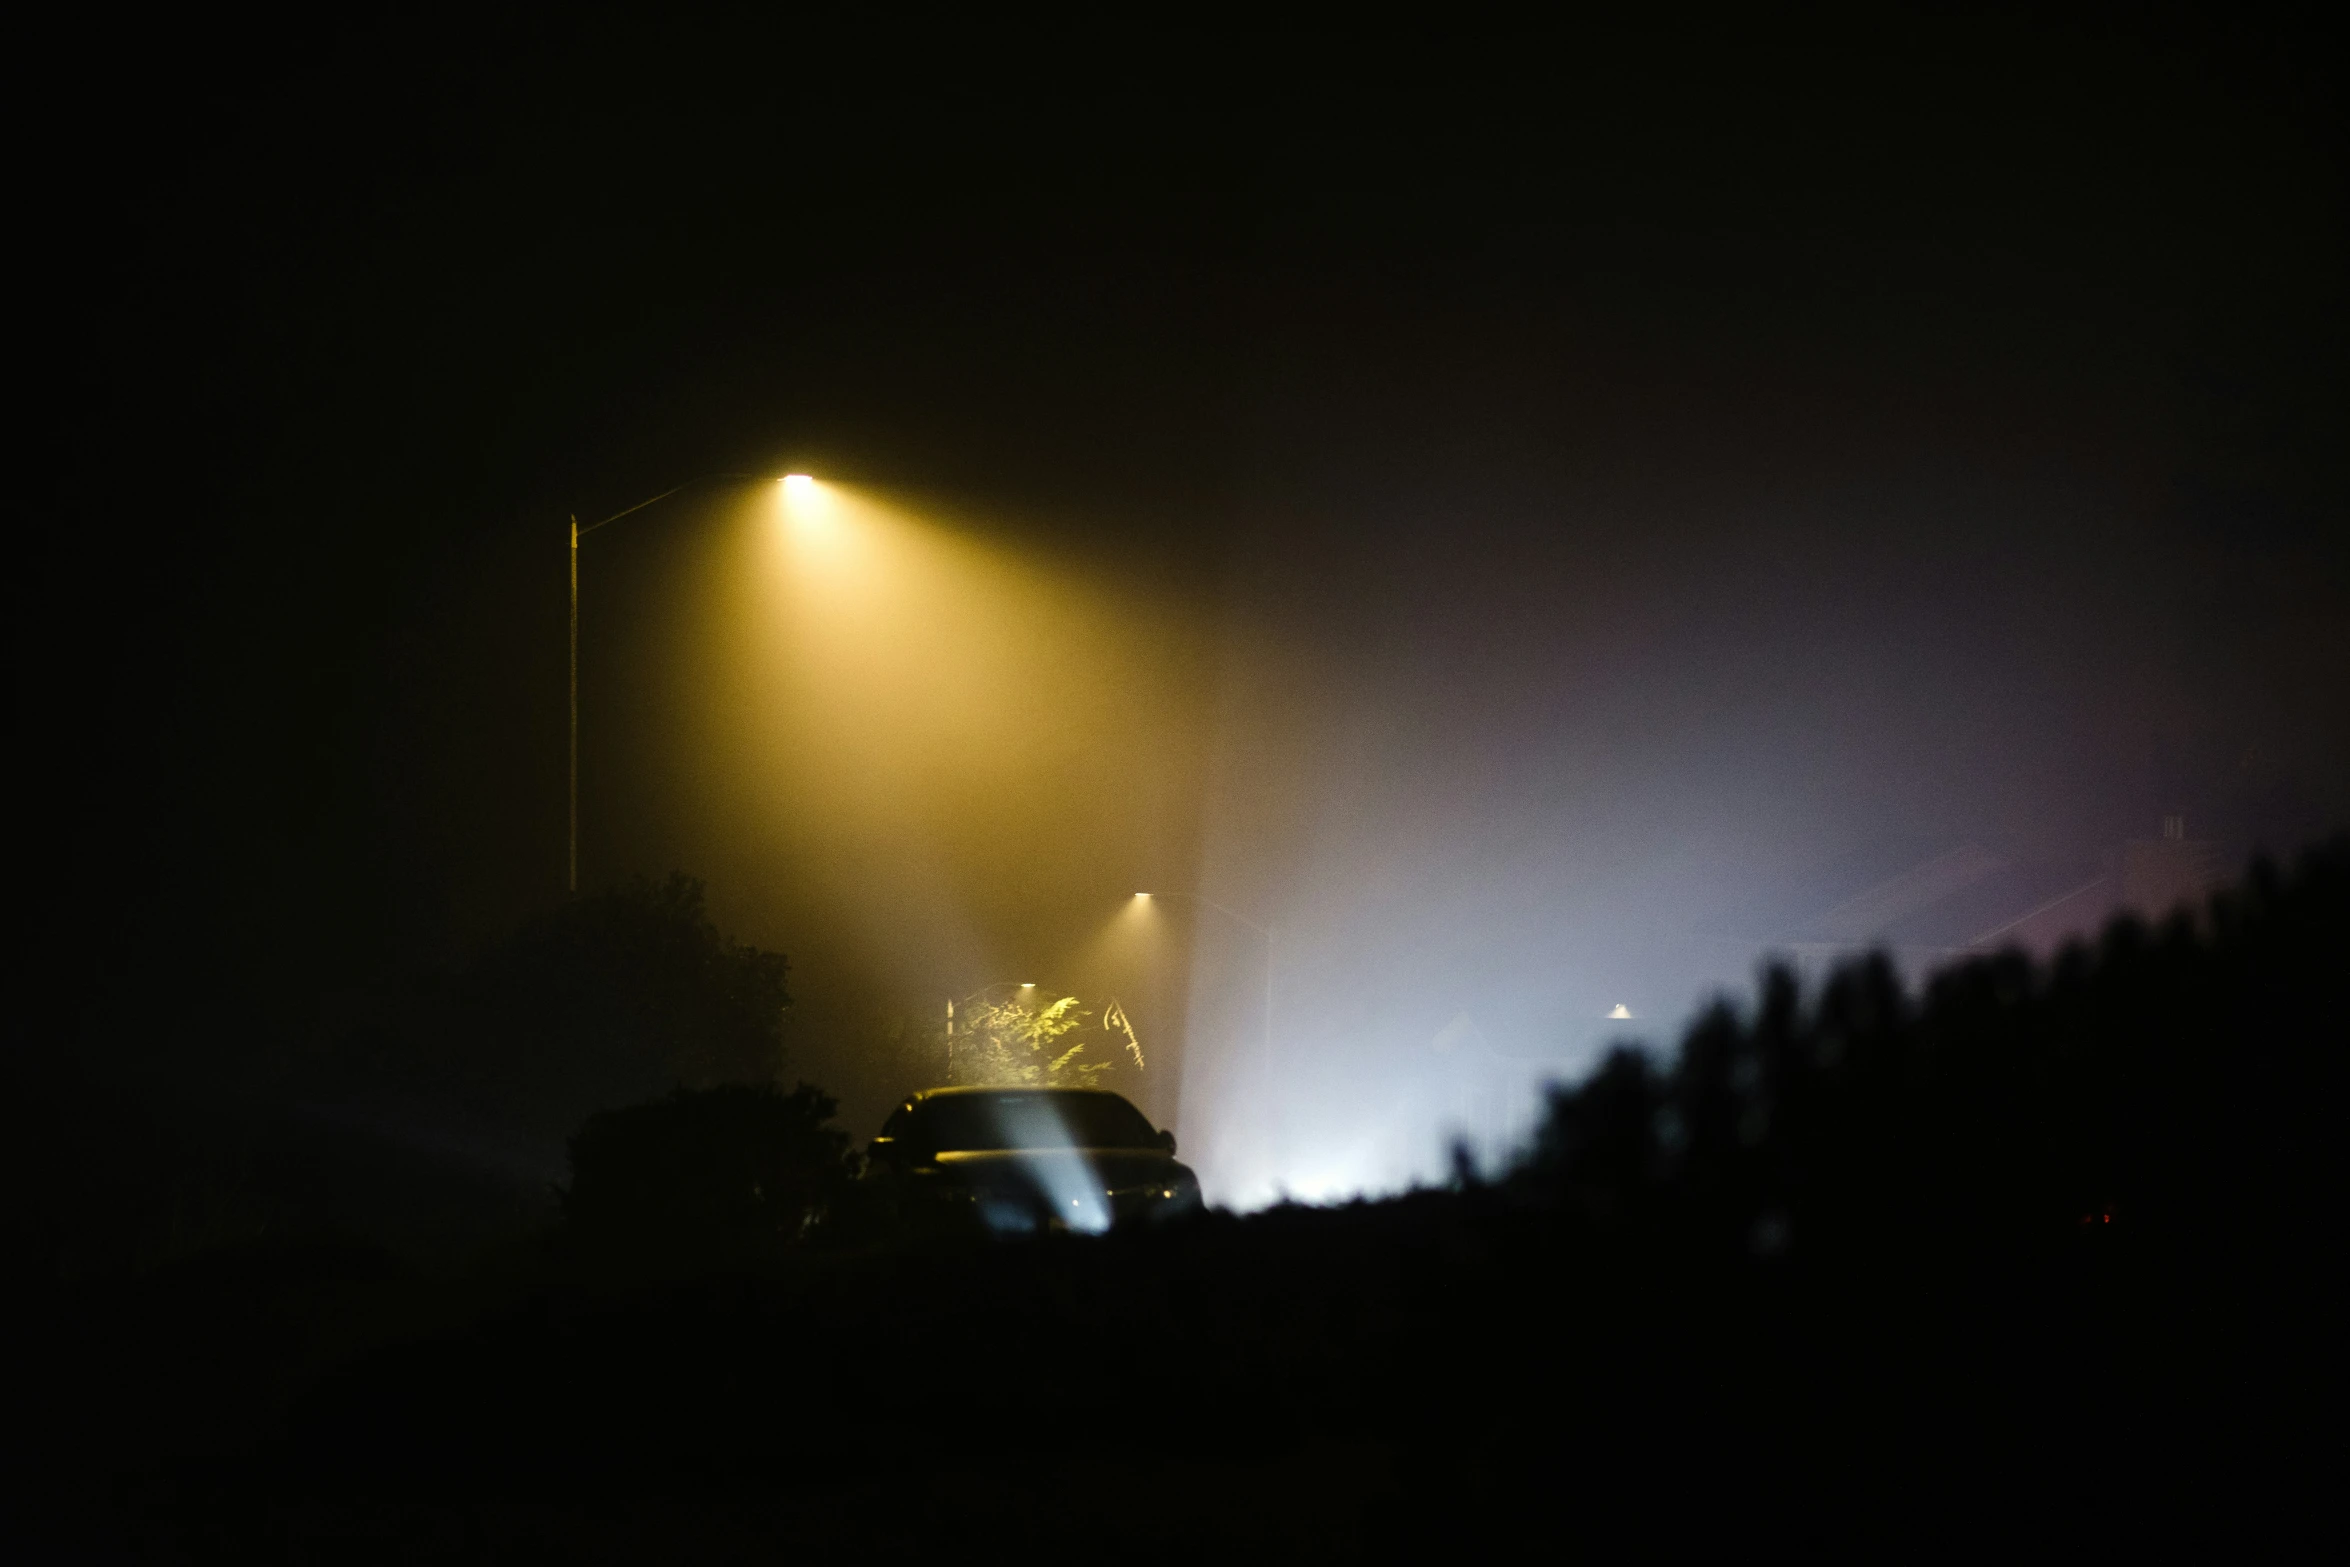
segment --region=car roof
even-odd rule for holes
[[[1036,1096],[1094,1097],[1125,1098],[1114,1090],[1098,1088],[1036,1087],[1024,1085],[958,1085],[920,1090],[909,1096],[909,1102],[917,1104],[936,1099],[971,1096],[1017,1094]]]

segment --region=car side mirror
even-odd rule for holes
[[[1170,1130],[1163,1130],[1158,1133],[1157,1142],[1162,1151],[1171,1157],[1176,1153],[1177,1141],[1174,1133]]]

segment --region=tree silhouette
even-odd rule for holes
[[[2350,847],[2336,843],[2287,878],[2265,864],[2197,917],[2182,915],[2157,928],[2128,918],[2044,968],[2011,951],[1942,972],[1913,1004],[1882,956],[1847,965],[1809,998],[1785,968],[1769,969],[1750,1012],[1719,1003],[1691,1025],[1669,1070],[1622,1051],[1580,1086],[1558,1089],[1513,1178],[1517,1190],[1603,1227],[1637,1223],[1671,1244],[1836,1257],[1934,1254],[1950,1261],[2026,1253],[2082,1227],[2120,1225],[2146,1245],[2236,1250],[2337,1223],[2327,1195],[2341,1188],[2340,1141],[2328,1124],[2342,1087],[2341,1020],[2350,1014],[2350,972],[2337,945],[2350,923]]]
[[[659,882],[641,877],[605,892],[574,899],[531,923],[479,960],[461,987],[483,1037],[468,1044],[480,1057],[468,1066],[508,1100],[541,1105],[567,1128],[592,1108],[645,1100],[673,1085],[705,1087],[725,1082],[772,1084],[782,1066],[781,1024],[789,1003],[786,957],[728,941],[708,918],[702,882],[680,873]]]

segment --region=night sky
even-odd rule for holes
[[[1573,1067],[1621,1002],[1659,1036],[1837,890],[1964,842],[2061,869],[2180,811],[2235,864],[2350,823],[2350,529],[2344,529],[2344,193],[2338,74],[2291,17],[2134,12],[2075,27],[2017,16],[1556,30],[1512,39],[1161,36],[904,20],[860,37],[792,18],[650,25],[610,11],[484,25],[396,18],[179,30],[59,43],[75,102],[36,137],[44,284],[24,310],[59,353],[17,652],[44,812],[33,836],[77,1053],[155,1081],[279,1094],[335,997],[455,963],[563,894],[564,530],[708,471],[817,474],[895,509],[976,574],[901,625],[859,708],[793,709],[744,640],[743,487],[700,490],[593,538],[583,554],[583,881],[690,870],[728,931],[793,957],[795,1069],[836,1079],[862,1136],[877,1094],[849,1060],[859,1019],[1000,979],[1133,987],[1146,1023],[1187,1038],[1185,1141],[1213,1149],[1224,1063],[1257,1025],[1254,947],[1200,915],[1170,960],[1119,948],[1116,921],[1133,891],[1202,892],[1283,933],[1279,1088],[1368,1181],[1413,1167],[1391,1107],[1458,1042]],[[966,666],[955,639],[997,660],[958,705],[922,672]]]

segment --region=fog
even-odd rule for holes
[[[1574,1079],[1615,1041],[1667,1046],[1698,1006],[1739,991],[1825,907],[1954,849],[2015,874],[2014,911],[2179,811],[2230,865],[2320,819],[2274,780],[2326,776],[2329,736],[2295,731],[2289,661],[2340,650],[2287,617],[2232,627],[2225,599],[2275,562],[2232,554],[2171,499],[2150,501],[2080,454],[1996,462],[1961,439],[1873,451],[1865,426],[1791,454],[1648,432],[1633,450],[1478,428],[1453,408],[1431,436],[1376,439],[1398,410],[1265,408],[1257,445],[1240,455],[1215,571],[1188,577],[1065,549],[1021,523],[850,483],[827,488],[825,519],[789,519],[766,488],[703,507],[625,560],[590,554],[587,783],[591,875],[677,864],[707,876],[722,924],[795,958],[794,1067],[834,1086],[860,1136],[924,1065],[872,1052],[879,1019],[928,1016],[975,987],[1019,980],[1127,1009],[1155,1063],[1131,1092],[1179,1134],[1213,1201],[1331,1200],[1448,1178],[1456,1140],[1486,1169],[1507,1160],[1551,1081]],[[1935,958],[1900,953],[1914,980]]]
[[[278,110],[214,124],[86,232],[94,276],[150,279],[103,308],[76,471],[104,475],[53,533],[73,631],[41,696],[62,726],[58,853],[88,915],[58,922],[127,1076],[273,1099],[342,1050],[355,997],[429,989],[563,896],[564,531],[712,470],[766,477],[696,488],[590,535],[581,550],[581,886],[687,871],[726,932],[792,959],[784,1073],[824,1085],[860,1138],[935,1065],[914,1048],[953,998],[1019,981],[1124,1011],[1151,1061],[1136,1093],[1228,1203],[1443,1179],[1453,1134],[1502,1159],[1548,1077],[1578,1073],[1615,1038],[1666,1046],[1695,1009],[1783,951],[1813,971],[1880,940],[1911,975],[2028,915],[2032,942],[2118,904],[2116,886],[2040,917],[2170,828],[2220,871],[2350,821],[2340,540],[2341,248],[2331,82],[2244,40],[1933,28],[1867,71],[1785,36],[1682,70],[1686,39],[1582,63],[1458,105],[1351,79],[1228,116],[1135,101],[1028,122],[1004,99],[771,76],[797,36],[725,51],[614,19],[473,62],[445,105],[386,64],[373,97],[286,75]],[[773,477],[824,480],[835,527],[789,527]]]
[[[2032,723],[2051,700],[1995,601],[1978,614],[1927,613],[1884,562],[1785,561],[1784,531],[1818,536],[1853,499],[1767,504],[1673,529],[1620,502],[1571,493],[1499,506],[1421,494],[1391,500],[1348,580],[1331,585],[1275,557],[1252,579],[1240,616],[1269,643],[1302,608],[1324,635],[1276,676],[1277,657],[1230,659],[1202,863],[1207,886],[1281,928],[1276,1045],[1268,1080],[1245,1090],[1235,1075],[1186,1095],[1221,1103],[1209,1166],[1223,1192],[1322,1194],[1437,1177],[1446,1140],[1458,1132],[1493,1159],[1531,1122],[1540,1080],[1579,1072],[1611,1038],[1665,1039],[1709,992],[1739,985],[1773,933],[1742,915],[1787,899],[1791,880],[1893,834],[2042,833],[2088,814],[2081,773],[2095,769],[2060,724]],[[1258,1094],[1286,1108],[1230,1152],[1223,1132]]]
[[[243,1560],[496,1541],[651,1560],[1097,1554],[1191,1561],[1224,1539],[1331,1559],[1696,1527],[1894,1540],[2077,1497],[2082,1537],[2289,1525],[2313,1362],[2338,1331],[2313,1277],[2345,1142],[2331,1129],[2350,891],[2350,277],[2340,71],[2312,20],[2266,7],[1535,13],[1532,26],[1225,25],[887,13],[577,7],[443,19],[396,7],[263,19],[102,12],[39,62],[73,112],[25,153],[38,450],[16,566],[23,1021],[10,1054],[13,1250],[31,1281],[33,1487],[80,1550]],[[1125,1094],[1149,1130],[1067,1115],[1040,1150],[894,1113],[918,1091],[1071,1085]],[[966,1410],[985,1440],[941,1463],[911,1411]]]

